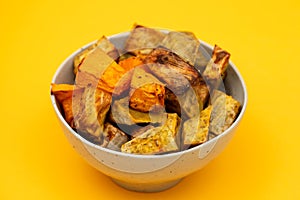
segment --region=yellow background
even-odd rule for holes
[[[250,1],[227,0],[201,1],[178,0],[165,2],[161,0],[139,1],[92,1],[88,0],[56,1],[51,0],[5,1],[1,0],[0,5],[0,70],[0,111],[1,115],[0,160],[0,199],[129,199],[133,200],[170,199],[300,199],[300,130],[299,113],[300,89],[299,78],[300,68],[299,64],[300,52],[300,2],[295,0],[275,1],[254,0]],[[98,38],[102,35],[109,35],[129,30],[134,22],[149,26],[192,31],[201,39],[211,44],[217,43],[232,54],[231,60],[237,65],[245,80],[249,94],[249,102],[245,116],[234,138],[224,152],[203,169],[189,176],[174,188],[160,193],[144,194],[127,191],[117,186],[108,178],[91,167],[74,151],[65,138],[56,118],[49,97],[49,87],[52,77],[60,63],[72,52],[85,44]]]

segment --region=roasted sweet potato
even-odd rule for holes
[[[118,64],[114,62],[109,66],[105,69],[99,81],[98,85],[98,89],[103,90],[109,93],[113,93],[113,94],[118,96],[120,95],[129,89],[131,76],[132,73],[129,71],[136,67],[142,65],[142,61],[139,58],[135,57],[131,57],[127,59],[122,61]]]
[[[112,106],[111,111],[109,115],[109,119],[113,122],[117,124],[133,125],[139,123],[161,123],[165,121],[165,116],[163,112],[143,112],[136,110],[133,109],[129,107],[129,99],[130,98],[126,97],[119,100],[115,100]]]
[[[207,85],[203,79],[202,78],[202,77],[198,79],[192,84],[193,91],[194,90],[198,100],[199,104],[200,105],[205,106],[208,100],[209,94],[209,90]]]
[[[115,92],[114,90],[117,84],[126,72],[126,70],[122,67],[116,63],[114,62],[106,68],[101,76],[99,81],[98,84],[98,89],[103,90],[107,92],[112,94],[114,92],[115,94],[116,90]],[[123,90],[119,90],[120,94],[122,91]],[[117,95],[119,95],[118,93]]]
[[[194,117],[189,119],[184,123],[182,132],[183,138],[183,145],[182,145],[184,149],[206,142],[208,138],[209,129],[209,125],[212,108],[212,106],[209,106],[202,111],[201,110],[200,116]]]
[[[147,130],[146,132],[140,135],[126,143],[121,146],[121,151],[123,152],[137,154],[159,154],[177,151],[179,150],[178,141],[179,136],[178,131],[178,126],[180,122],[180,119],[177,114],[168,114],[166,122],[163,126]]]
[[[163,84],[156,78],[152,75],[148,73],[144,70],[139,67],[134,70],[131,83],[130,92],[130,107],[136,110],[143,112],[148,112],[151,110],[156,110],[157,108],[164,107],[164,101],[165,91],[164,84]]]
[[[134,70],[132,70],[136,67],[142,66],[143,64],[141,58],[134,56],[132,56],[128,58],[123,60],[118,63],[124,70],[125,73],[123,73],[119,75],[119,79],[115,86],[113,93],[115,96],[119,96],[125,93],[126,94],[128,94],[130,87],[132,76]]]
[[[103,127],[105,118],[108,111],[110,107],[111,101],[111,95],[101,90],[96,90],[96,88],[91,86],[87,86],[82,94],[72,97],[78,102],[78,106],[74,110],[73,108],[74,114],[74,121],[75,127],[77,131],[87,133],[97,137],[101,136],[103,132]]]
[[[78,71],[79,66],[81,65],[86,56],[96,48],[98,48],[105,52],[105,53],[113,59],[115,60],[119,57],[119,53],[115,46],[104,36],[103,36],[94,44],[93,44],[86,49],[81,52],[75,56],[74,61],[74,74],[76,75]]]
[[[216,90],[215,90],[212,97],[211,101],[213,108],[210,121],[210,131],[215,134],[218,135],[225,131],[225,130],[229,128],[236,118],[240,110],[240,103],[236,100],[234,99],[230,96],[220,91]]]
[[[146,65],[149,70],[165,84],[167,88],[168,88],[172,91],[177,94],[177,95],[182,94],[191,86],[190,82],[188,81],[184,75],[179,72],[169,65],[162,64],[156,63],[150,63]]]
[[[93,86],[97,85],[97,89],[105,91],[111,94],[112,93],[119,95],[128,89],[129,83],[128,81],[125,81],[120,84],[119,83],[123,76],[126,76],[127,72],[139,65],[143,63],[139,58],[133,57],[124,60],[118,64],[101,50],[97,48],[88,54],[83,62],[80,67],[76,77],[76,85],[81,87],[85,87],[88,85],[93,85]],[[117,89],[115,90],[116,85]]]
[[[199,74],[195,68],[191,65],[186,62],[181,58],[173,52],[170,51],[164,48],[155,48],[145,59],[145,64],[152,63],[158,63],[162,65],[166,65],[167,67],[172,69],[182,75],[191,83],[193,83],[199,76]],[[170,82],[169,78],[154,72],[154,74],[162,79],[166,82]]]
[[[139,51],[143,49],[151,49],[156,48],[163,39],[165,36],[165,34],[159,31],[152,28],[148,28],[143,26],[137,25],[135,25],[128,38],[125,45],[125,51]]]
[[[194,66],[197,57],[197,53],[199,49],[200,43],[193,33],[189,32],[182,32],[170,31],[166,36],[163,41],[162,40],[161,46],[165,47],[179,56],[185,61]]]
[[[225,76],[226,70],[229,62],[230,54],[226,51],[220,48],[219,46],[215,45],[212,55],[212,57],[208,63],[203,73],[203,75],[204,79],[208,82],[210,87],[213,92],[214,89],[218,89],[219,86]]]
[[[140,127],[138,128],[131,132],[133,133],[129,134],[131,135],[131,139],[138,137],[140,135],[141,135],[147,131],[151,129],[156,128],[152,125],[146,125],[148,126]]]
[[[76,106],[75,99],[74,100],[75,105],[73,103],[73,95],[79,95],[83,93],[84,89],[85,88],[76,88],[76,90],[74,90],[75,86],[74,85],[64,84],[51,84],[51,92],[55,97],[59,104],[62,108],[62,112],[64,113],[64,117],[66,121],[70,126],[70,127],[75,128],[74,122],[73,109],[73,104],[75,107]]]
[[[165,97],[165,107],[167,112],[170,113],[177,113],[181,118],[181,112],[182,110],[179,102],[178,95],[175,95],[170,89],[166,88]]]
[[[105,147],[112,150],[120,151],[121,149],[122,144],[126,143],[128,140],[128,136],[122,131],[111,124],[109,123],[105,123],[104,128],[103,138],[103,142],[101,146]]]
[[[207,101],[209,94],[208,88],[203,80],[199,78],[199,80],[197,81],[182,94],[176,94],[167,88],[166,92],[165,101],[166,108],[168,112],[174,112],[178,114],[183,120],[197,116],[199,116],[200,112],[204,107]]]
[[[105,52],[98,48],[96,48],[90,52],[86,57],[80,66],[80,67],[75,79],[76,86],[83,87],[90,85],[96,86],[98,83],[104,71],[111,65],[117,65],[114,60],[105,53]]]

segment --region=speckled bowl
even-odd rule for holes
[[[202,168],[214,158],[221,153],[233,136],[245,112],[247,101],[247,94],[244,82],[240,74],[234,64],[230,62],[227,72],[228,73],[224,84],[228,93],[240,102],[242,106],[241,112],[231,127],[220,135],[203,144],[187,150],[179,152],[162,155],[132,155],[103,148],[92,143],[82,137],[71,128],[64,119],[53,95],[51,95],[51,99],[53,107],[60,123],[64,133],[71,144],[80,155],[91,165],[107,176],[111,177],[114,182],[127,189],[142,192],[155,192],[167,189],[175,185],[184,177]],[[55,83],[72,83],[74,79],[73,71],[73,59],[75,55],[90,45],[89,44],[70,55],[60,66],[54,76],[52,82]],[[130,33],[126,32],[108,37],[117,48],[122,49],[125,41]],[[213,47],[201,41],[201,47],[211,54]]]

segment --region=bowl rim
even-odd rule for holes
[[[51,93],[51,89],[52,87],[50,83],[50,98],[55,112],[57,116],[64,126],[78,139],[84,144],[102,151],[120,156],[130,157],[140,159],[148,158],[153,159],[158,159],[168,157],[181,156],[188,153],[192,151],[199,151],[202,147],[207,145],[211,145],[217,142],[221,138],[228,134],[235,129],[240,122],[243,117],[245,113],[248,102],[248,95],[245,82],[242,77],[239,71],[233,62],[229,59],[229,64],[230,66],[236,74],[241,84],[244,95],[243,96],[243,102],[241,110],[238,116],[235,120],[233,124],[221,134],[208,141],[204,143],[188,149],[176,152],[155,155],[151,155],[133,154],[115,151],[95,144],[81,136],[75,131],[71,128],[64,118],[60,112],[56,103],[55,97]],[[72,53],[65,59],[63,61],[59,66],[55,72],[51,81],[51,83],[55,83],[55,81],[58,76],[68,61],[74,57],[77,54],[96,42],[95,40],[83,46]],[[130,31],[127,31],[107,36],[108,40],[121,37],[128,37]],[[213,49],[213,46],[199,39],[198,39],[203,46],[211,50]],[[156,29],[166,33],[167,33],[171,30],[161,29]]]

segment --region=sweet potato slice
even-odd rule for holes
[[[151,129],[156,128],[152,125],[146,125],[148,126],[140,127],[137,129],[133,130],[131,134],[129,135],[131,135],[131,139],[138,137],[140,135],[141,135],[147,131]]]
[[[156,48],[163,39],[165,36],[165,34],[159,31],[152,28],[148,28],[143,26],[137,25],[135,25],[128,38],[125,45],[125,50],[128,51],[139,51],[143,49],[149,49]]]
[[[165,107],[167,112],[170,113],[177,113],[179,117],[180,115],[181,117],[181,110],[182,112],[180,104],[178,97],[178,95],[175,95],[173,91],[168,88],[166,88],[165,97]]]
[[[129,58],[123,61],[118,64],[104,52],[98,48],[96,48],[91,52],[87,55],[80,67],[76,77],[76,85],[80,87],[85,87],[88,85],[97,86],[97,90],[102,90],[111,94],[113,93],[119,95],[124,92],[127,88],[129,84],[129,80],[123,83],[122,84],[118,83],[127,73],[129,71],[133,68],[143,63],[139,58]],[[116,85],[118,89],[115,90]]]
[[[178,114],[183,120],[194,117],[199,116],[200,112],[204,107],[207,101],[209,94],[208,88],[203,80],[199,78],[199,80],[198,80],[182,94],[176,94],[167,88],[166,92],[165,101],[166,108],[168,112],[174,112]]]
[[[74,85],[66,84],[58,84],[52,83],[51,86],[51,94],[53,94],[59,102],[61,102],[67,99],[73,98],[72,97],[73,92],[74,88]]]
[[[104,122],[107,113],[110,107],[111,101],[111,95],[101,90],[97,90],[91,86],[86,86],[82,95],[73,96],[73,101],[79,102],[79,105],[73,105],[74,117],[74,123],[77,131],[89,134],[95,137],[99,137],[103,134]]]
[[[152,75],[148,73],[144,70],[142,68],[138,67],[139,68],[135,68],[133,74],[131,82],[130,95],[130,101],[129,103],[131,108],[143,112],[148,112],[151,110],[156,110],[158,106],[158,108],[164,107],[164,99],[165,91],[164,84],[163,84],[156,78]]]
[[[226,70],[229,62],[230,54],[226,51],[220,48],[219,46],[215,45],[212,55],[212,57],[208,63],[203,73],[203,75],[204,79],[208,82],[212,91],[215,89],[217,89],[225,76]]]
[[[183,148],[188,148],[188,147],[197,145],[206,142],[208,138],[209,128],[209,124],[212,108],[212,106],[208,106],[208,107],[201,111],[200,116],[192,118],[191,118],[184,123],[183,128],[182,134],[183,136]]]
[[[100,78],[98,85],[98,89],[105,91],[109,93],[117,92],[113,90],[115,89],[115,88],[120,79],[121,79],[126,72],[126,70],[116,63],[114,62],[106,68]],[[120,89],[119,92],[122,92]]]
[[[193,83],[199,76],[199,74],[195,68],[191,65],[186,62],[181,58],[173,52],[170,51],[164,48],[156,48],[147,56],[145,60],[145,64],[154,63],[158,63],[162,65],[166,65],[168,69],[169,68],[177,72],[183,76],[191,83]],[[159,71],[153,71],[153,73],[161,79],[168,83],[172,81],[172,80],[163,74],[160,74]]]
[[[199,105],[205,106],[208,100],[209,95],[209,91],[208,87],[206,83],[202,78],[202,77],[198,79],[192,84],[193,91],[194,90],[197,97],[197,98]]]
[[[163,41],[162,40],[161,46],[165,47],[171,51],[175,53],[188,63],[192,65],[194,65],[197,57],[197,54],[200,44],[199,40],[197,39],[193,33],[189,32],[180,32],[170,31],[166,36]]]
[[[126,143],[121,146],[121,151],[123,152],[137,154],[159,154],[177,151],[179,150],[178,141],[179,136],[178,131],[178,126],[180,122],[180,119],[177,114],[168,114],[166,122],[163,126],[147,130],[146,132],[140,135]]]
[[[98,48],[95,48],[88,54],[80,66],[80,67],[75,79],[76,85],[77,86],[81,87],[85,87],[89,85],[97,86],[100,79],[104,71],[111,65],[117,65],[114,60],[105,53],[105,52]]]
[[[119,100],[115,100],[113,103],[110,114],[109,115],[109,120],[117,124],[121,124],[132,125],[139,123],[160,123],[164,122],[165,118],[165,116],[163,112],[147,112],[147,113],[132,109],[129,106],[129,99],[130,98],[126,97]]]
[[[210,121],[210,131],[216,135],[220,134],[230,127],[238,115],[241,107],[240,103],[231,96],[228,95],[220,91],[216,90],[215,90],[212,97],[211,101],[213,108]]]
[[[115,96],[119,96],[128,92],[129,91],[132,77],[133,71],[134,68],[142,65],[143,64],[142,60],[138,57],[133,56],[123,60],[118,63],[120,67],[124,69],[124,71],[112,79],[116,79],[114,88],[113,93]]]
[[[72,97],[73,95],[77,95],[83,92],[84,89],[82,88],[76,88],[76,90],[74,90],[74,85],[64,84],[51,84],[51,92],[55,97],[62,109],[63,114],[66,121],[70,126],[70,127],[75,128],[74,122],[73,109],[73,102]]]
[[[101,146],[105,147],[112,150],[120,151],[121,149],[121,145],[127,142],[128,140],[128,136],[122,131],[111,124],[109,123],[105,123],[104,128],[103,138],[103,142]]]
[[[156,63],[150,63],[146,65],[149,70],[164,83],[165,83],[166,87],[178,95],[184,93],[190,86],[191,85],[184,75],[179,72],[172,67],[168,65]]]
[[[74,61],[74,74],[76,75],[78,71],[79,66],[81,65],[86,56],[96,48],[98,48],[102,50],[103,51],[114,60],[115,60],[119,57],[119,53],[115,46],[104,36],[103,36],[94,44],[93,44],[86,49],[81,52],[75,56]]]

